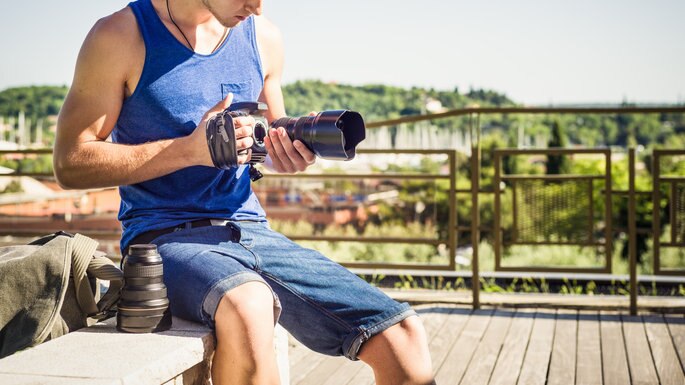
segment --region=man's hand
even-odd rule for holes
[[[306,170],[311,165],[315,163],[316,158],[315,154],[311,151],[300,140],[291,141],[286,131],[283,127],[278,127],[269,130],[269,135],[265,138],[265,142],[271,161],[271,168],[280,173],[293,173]],[[311,112],[308,116],[315,116],[317,112]]]
[[[233,94],[229,94],[228,96],[206,112],[201,121],[190,136],[190,140],[200,165],[214,167],[208,148],[206,136],[206,127],[207,123],[210,119],[230,106],[233,99]],[[242,116],[233,118],[233,123],[235,128],[236,148],[237,152],[247,150],[247,154],[238,156],[238,164],[244,164],[250,161],[251,157],[251,153],[250,149],[254,142],[252,136],[255,123],[255,119],[251,116]]]

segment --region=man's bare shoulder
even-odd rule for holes
[[[263,15],[255,16],[255,23],[258,38],[260,42],[272,49],[274,45],[278,46],[282,45],[282,36],[280,31],[278,27]]]
[[[275,24],[263,16],[255,16],[255,23],[257,38],[260,54],[265,71],[265,79],[273,76],[280,77],[283,65],[283,45],[281,32]]]
[[[138,44],[142,42],[136,20],[134,14],[128,6],[114,13],[100,19],[95,23],[86,39],[88,41],[93,41],[99,44],[110,45],[113,49],[117,46],[121,48],[130,48],[131,44]]]

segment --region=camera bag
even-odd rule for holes
[[[33,346],[113,316],[123,281],[123,272],[103,253],[96,250],[98,244],[95,240],[79,234],[73,235],[61,231],[25,245],[0,247],[0,359],[19,350]],[[109,289],[100,299],[100,285],[98,280],[109,280]]]

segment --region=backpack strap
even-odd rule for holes
[[[98,319],[103,319],[111,316],[110,310],[116,303],[119,297],[119,292],[123,285],[123,274],[111,260],[101,255],[96,255],[96,250],[98,243],[94,240],[80,234],[75,234],[72,240],[72,271],[76,296],[77,301],[83,312],[92,318]],[[100,301],[96,304],[88,278],[88,273],[100,279],[109,281],[110,285],[106,294],[102,297]]]

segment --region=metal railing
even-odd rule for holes
[[[662,269],[658,251],[663,247],[685,247],[685,223],[680,228],[674,224],[685,217],[679,210],[685,211],[685,176],[661,176],[659,172],[659,160],[664,157],[685,155],[685,150],[653,150],[653,188],[651,192],[635,191],[635,149],[629,149],[629,186],[627,191],[613,191],[611,179],[611,151],[607,149],[552,149],[540,150],[498,149],[494,152],[495,174],[494,189],[481,189],[481,134],[480,115],[503,114],[614,114],[685,113],[685,107],[563,108],[536,108],[508,107],[504,108],[468,108],[438,113],[367,123],[368,129],[459,116],[466,116],[471,140],[470,175],[470,189],[457,189],[457,152],[453,150],[360,150],[359,154],[442,154],[448,156],[449,174],[414,175],[392,174],[320,174],[268,175],[267,178],[318,178],[348,180],[373,179],[428,180],[449,180],[447,238],[403,237],[337,237],[292,235],[293,240],[309,240],[339,242],[407,243],[436,245],[445,244],[448,250],[448,264],[430,264],[344,263],[349,267],[454,270],[458,233],[469,231],[473,250],[471,267],[472,281],[472,303],[475,308],[480,307],[480,291],[479,246],[482,230],[494,233],[494,246],[496,257],[496,271],[521,271],[592,272],[611,273],[612,240],[615,229],[612,222],[612,195],[628,196],[628,223],[624,224],[628,230],[629,240],[630,303],[632,312],[636,312],[637,296],[636,254],[635,237],[638,231],[635,224],[636,208],[636,195],[641,194],[651,194],[654,204],[652,229],[654,248],[654,274],[685,275],[685,269]],[[573,179],[590,181],[588,195],[593,196],[592,179],[604,180],[603,191],[605,205],[603,234],[605,238],[601,243],[591,237],[585,244],[603,246],[605,250],[605,264],[599,268],[504,266],[501,260],[501,249],[504,244],[502,236],[502,219],[500,182],[516,183],[527,180],[560,181]],[[602,175],[584,176],[569,175],[549,177],[512,175],[501,174],[501,157],[526,154],[565,155],[578,153],[605,155],[606,172]],[[677,204],[669,205],[671,229],[670,241],[663,242],[659,236],[661,232],[660,215],[662,196],[661,187],[664,183],[669,186],[669,200],[677,199]],[[481,194],[493,194],[495,202],[495,222],[492,228],[483,227],[480,220],[479,203]],[[470,224],[459,224],[457,217],[457,194],[469,194],[471,198]],[[0,155],[13,154],[51,154],[50,148],[37,150],[0,151]],[[4,176],[48,176],[51,174],[18,172]],[[548,241],[544,244],[569,244]],[[590,213],[588,218],[592,219],[595,213]],[[109,238],[110,234],[99,234]]]

